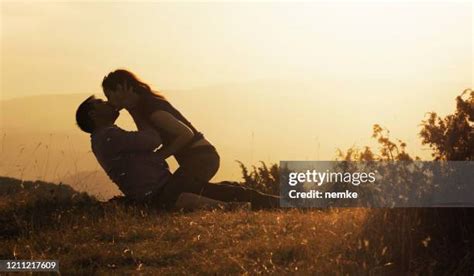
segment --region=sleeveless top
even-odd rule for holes
[[[154,124],[152,124],[150,118],[152,113],[156,111],[164,111],[169,113],[177,119],[183,123],[191,129],[194,135],[190,142],[189,142],[174,155],[177,156],[186,152],[190,147],[193,143],[203,138],[205,136],[195,128],[184,116],[165,99],[152,95],[143,95],[135,107],[129,110],[129,114],[130,113],[138,128],[144,123],[152,125],[159,133],[162,139],[163,145],[166,146],[170,144],[176,137],[176,135],[174,135]]]

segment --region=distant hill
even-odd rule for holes
[[[64,184],[60,185],[55,184],[41,181],[23,181],[18,179],[6,177],[0,177],[0,197],[5,197],[7,196],[14,197],[21,193],[30,193],[39,198],[47,197],[52,195],[56,195],[60,197],[70,197],[77,193],[79,193],[69,186]]]
[[[69,186],[64,184],[59,185],[42,181],[23,181],[18,179],[5,177],[0,177],[0,240],[12,238],[25,233],[31,230],[30,225],[42,226],[46,227],[61,219],[61,214],[68,213],[73,213],[74,207],[81,206],[93,206],[100,203],[94,198],[84,193],[78,192]]]

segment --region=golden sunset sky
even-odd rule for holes
[[[326,3],[322,2],[304,3],[229,3],[123,2],[119,3],[83,1],[57,2],[27,2],[2,2],[2,56],[3,98],[9,98],[35,94],[97,91],[101,78],[109,71],[117,67],[131,68],[145,79],[162,88],[186,89],[223,83],[265,79],[311,79],[316,76],[335,77],[346,81],[377,78],[395,80],[400,83],[413,82],[416,87],[428,82],[459,82],[465,84],[472,76],[472,6],[471,2],[422,2],[416,3],[399,1],[365,2],[359,1]]]
[[[100,83],[105,74],[117,68],[128,68],[171,99],[175,106],[184,108],[185,114],[220,149],[223,160],[221,178],[236,177],[235,158],[245,162],[317,159],[334,159],[335,147],[345,148],[370,142],[371,124],[380,123],[389,128],[395,136],[406,140],[412,151],[423,156],[430,156],[422,150],[417,137],[418,125],[426,112],[435,111],[444,115],[454,110],[454,98],[467,88],[472,87],[473,73],[473,5],[471,1],[418,2],[400,1],[348,1],[296,3],[286,2],[187,2],[94,2],[90,1],[50,2],[3,2],[1,8],[1,53],[2,100],[35,95],[87,93],[101,94]]]

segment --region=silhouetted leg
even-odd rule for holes
[[[213,147],[203,147],[198,149],[192,149],[192,154],[180,155],[177,159],[180,165],[171,178],[171,180],[166,184],[166,188],[159,194],[159,201],[164,203],[169,207],[175,203],[179,195],[183,192],[191,192],[199,194],[204,184],[202,183],[207,183],[216,173],[219,169],[220,159],[219,155]]]
[[[251,202],[252,208],[256,209],[269,208],[275,208],[279,207],[279,197],[262,193],[255,190],[238,185],[237,183],[225,182],[218,184],[209,183],[209,181],[215,174],[219,167],[220,158],[214,148],[205,148],[191,155],[179,158],[180,167],[176,170],[171,179],[160,193],[158,201],[168,207],[172,207],[181,193],[191,193],[198,194],[216,200],[228,202],[234,201],[247,202]]]
[[[197,181],[188,182],[183,184],[182,180],[174,177],[173,181],[178,181],[175,183],[169,183],[164,189],[160,200],[165,202],[169,205],[175,202],[169,200],[176,198],[182,193],[192,193],[197,194],[216,200],[227,202],[239,201],[240,202],[251,202],[253,209],[279,208],[279,197],[277,196],[266,194],[243,186],[238,184],[231,184],[230,182],[212,183],[205,183]]]

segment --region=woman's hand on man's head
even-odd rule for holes
[[[117,91],[119,95],[121,95],[122,98],[129,98],[133,96],[134,94],[133,86],[128,86],[128,84],[127,82],[123,82],[123,84],[118,84],[117,87]]]
[[[128,85],[125,81],[123,84],[118,84],[116,88],[117,89],[110,89],[106,91],[105,92],[106,95],[110,103],[116,107],[118,109],[127,108],[131,107],[136,103],[138,96],[134,91],[133,87]]]

